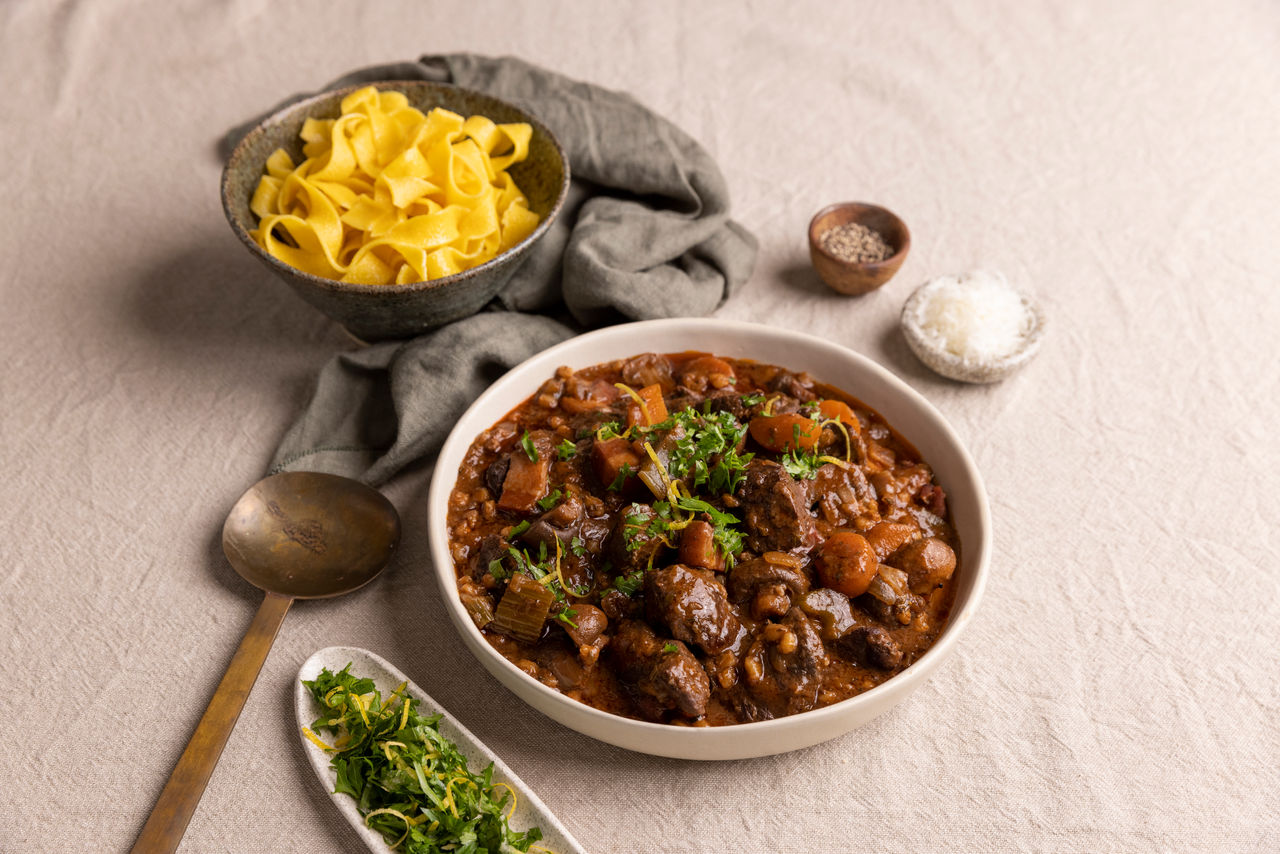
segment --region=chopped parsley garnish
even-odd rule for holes
[[[765,398],[763,394],[757,393],[750,394],[744,395],[739,399],[743,406],[751,407],[759,405],[764,402]]]
[[[533,442],[529,432],[526,430],[521,438],[520,443],[529,460],[535,462],[539,461],[539,454],[537,449]]]
[[[784,453],[779,461],[786,471],[796,479],[815,479],[818,470],[823,464],[818,455],[815,451],[806,451],[796,448]]]
[[[577,448],[575,444],[568,439],[563,439],[556,449],[559,460],[567,460],[573,458],[577,452]]]
[[[528,520],[524,520],[511,528],[508,534],[508,539],[510,540],[514,539],[526,531],[531,527],[531,522]]]
[[[587,551],[584,540],[580,537],[574,536],[570,543],[570,549],[573,553],[575,555],[581,558],[587,556]]]
[[[577,612],[571,608],[564,608],[554,615],[554,619],[564,623],[573,628],[578,629],[577,624],[571,619],[577,616]]]
[[[487,568],[489,573],[496,580],[504,580],[507,576],[507,571],[501,559],[495,559],[490,561]]]
[[[627,597],[633,597],[641,588],[643,584],[644,574],[644,569],[638,569],[626,575],[621,575],[616,578],[613,587]]]
[[[473,774],[459,748],[439,731],[440,715],[423,716],[417,713],[418,700],[405,695],[407,683],[402,684],[384,701],[372,680],[352,676],[349,665],[336,675],[326,668],[313,681],[302,681],[322,713],[302,734],[329,754],[336,777],[335,792],[352,796],[367,825],[381,833],[388,845],[407,854],[446,851],[528,851],[543,835],[536,826],[524,832],[512,830],[506,817],[514,798],[507,786],[493,783],[493,763]],[[316,731],[336,736],[333,746],[321,741]]]
[[[549,510],[560,502],[565,496],[562,490],[558,488],[551,493],[536,502],[537,507],[544,512]]]
[[[557,601],[563,602],[567,601],[567,592],[579,596],[589,595],[589,588],[570,585],[564,578],[557,555],[550,552],[545,541],[538,543],[536,554],[531,554],[529,550],[507,545],[507,552],[515,565],[515,571],[520,572],[543,584],[554,596]]]
[[[555,555],[549,554],[546,542],[539,542],[536,556],[530,554],[528,550],[508,546],[507,551],[515,564],[516,570],[542,583],[554,596],[557,601],[566,601],[566,593]]]
[[[610,421],[599,425],[596,429],[594,434],[596,439],[602,442],[617,438],[629,438],[631,432],[630,428],[620,432],[620,424],[616,421]]]
[[[634,552],[644,544],[656,539],[665,539],[670,527],[670,505],[665,502],[655,502],[651,508],[642,504],[633,504],[628,508],[624,517],[622,534],[627,552]]]
[[[678,652],[678,647],[673,643],[668,642],[664,645],[662,649],[663,653],[674,653]]]
[[[620,468],[618,473],[613,482],[608,485],[607,490],[616,492],[621,490],[627,479],[636,473],[634,467],[627,463],[623,463]]]
[[[739,521],[737,517],[731,514],[717,509],[709,503],[696,498],[680,497],[676,503],[678,507],[689,512],[704,513],[710,518],[713,529],[713,541],[725,556],[729,566],[733,566],[734,556],[743,549],[743,536],[741,532],[733,528]]]
[[[668,430],[669,436],[676,436],[675,447],[670,450],[666,466],[669,477],[682,481],[692,493],[704,486],[716,494],[733,493],[743,480],[745,468],[754,456],[750,453],[738,454],[737,447],[746,435],[747,427],[739,422],[729,411],[712,413],[686,409],[672,414],[665,421],[653,426],[650,430]]]

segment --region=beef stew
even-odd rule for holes
[[[917,660],[939,636],[952,606],[959,542],[947,516],[946,495],[914,448],[857,398],[781,367],[693,352],[639,356],[575,371],[562,367],[528,399],[475,439],[462,461],[447,515],[460,600],[488,643],[531,677],[583,703],[619,715],[680,725],[727,725],[791,715],[846,699],[880,684]]]

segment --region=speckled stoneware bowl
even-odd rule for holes
[[[969,360],[940,346],[921,329],[915,319],[920,302],[926,295],[926,290],[935,280],[930,280],[916,289],[904,304],[900,317],[900,326],[910,348],[927,366],[942,376],[962,382],[981,384],[998,382],[1008,377],[1027,364],[1039,351],[1045,326],[1045,317],[1037,303],[1025,293],[1017,292],[1031,318],[1029,327],[1024,334],[1021,346],[1012,353],[1004,357],[985,360]]]
[[[296,162],[302,161],[299,133],[306,118],[337,118],[343,97],[362,86],[332,90],[289,105],[256,125],[234,149],[224,169],[221,188],[224,211],[235,233],[250,252],[289,285],[302,298],[364,341],[407,338],[477,312],[503,287],[531,248],[547,231],[563,204],[571,179],[566,154],[550,131],[532,116],[511,104],[489,96],[446,84],[420,81],[389,81],[372,84],[378,88],[402,91],[412,105],[424,112],[440,106],[466,116],[480,114],[500,123],[528,122],[533,130],[527,159],[508,169],[542,221],[527,239],[485,263],[449,277],[410,284],[377,286],[348,284],[307,274],[278,260],[259,247],[248,234],[258,223],[248,205],[263,173],[268,155],[283,147]]]

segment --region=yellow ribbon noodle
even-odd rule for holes
[[[307,119],[300,133],[305,160],[297,166],[282,148],[271,154],[250,205],[260,224],[250,235],[267,253],[300,270],[324,278],[369,285],[402,284],[440,278],[477,266],[519,243],[533,232],[540,220],[506,169],[527,158],[532,129],[527,123],[497,124],[482,116],[465,117],[438,107],[425,114],[413,107],[403,93],[366,87],[344,97],[339,119]]]

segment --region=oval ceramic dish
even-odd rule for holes
[[[955,432],[923,397],[873,361],[837,344],[807,334],[754,324],[708,319],[674,319],[625,324],[582,335],[547,350],[511,370],[482,394],[458,421],[439,455],[428,496],[428,525],[434,569],[446,609],[468,648],[489,672],[532,707],[580,733],[632,750],[668,757],[708,760],[756,757],[798,749],[831,739],[870,721],[909,695],[951,652],[979,607],[988,569],[991,536],[988,503],[980,475]],[[468,616],[458,597],[447,523],[448,502],[463,458],[473,439],[528,397],[562,364],[577,369],[646,352],[678,352],[693,350],[754,360],[812,374],[817,380],[846,391],[878,411],[933,467],[939,484],[946,490],[961,547],[955,603],[949,622],[934,645],[909,668],[869,691],[833,705],[773,720],[721,727],[681,727],[642,721],[610,714],[578,702],[531,678],[492,648]]]
[[[494,781],[507,783],[519,795],[509,823],[520,831],[536,825],[542,830],[543,838],[540,844],[559,854],[585,854],[584,850],[531,790],[501,760],[435,701],[394,667],[374,653],[356,647],[328,647],[313,654],[301,667],[295,686],[295,711],[301,743],[321,784],[372,854],[391,854],[393,850],[378,832],[365,826],[353,799],[348,795],[334,792],[336,776],[330,765],[330,756],[302,735],[302,727],[309,726],[321,712],[311,695],[301,683],[305,680],[314,680],[325,667],[336,673],[350,663],[354,675],[372,680],[385,697],[403,682],[408,682],[407,693],[420,701],[419,712],[423,714],[440,714],[439,731],[454,743],[466,758],[471,771],[478,773],[492,761],[494,768]]]

